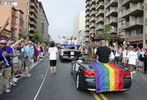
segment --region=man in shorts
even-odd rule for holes
[[[32,42],[30,41],[29,40],[28,45],[25,46],[24,51],[24,62],[26,75],[28,77],[32,76],[31,75],[29,72],[31,64],[32,64],[32,58],[33,56],[31,46]]]
[[[54,42],[51,42],[50,47],[48,51],[48,53],[50,61],[50,68],[51,74],[56,74],[56,66],[57,56],[58,50],[55,46]]]

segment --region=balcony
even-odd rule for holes
[[[86,8],[86,11],[90,11],[90,7],[88,5]]]
[[[135,16],[136,15],[143,14],[143,8],[144,8],[142,4],[143,3],[139,3],[130,8],[130,15]]]
[[[130,0],[120,0],[120,6],[124,6],[124,7],[129,5]]]
[[[99,23],[104,23],[104,17],[98,17],[97,22],[96,20],[97,25]]]
[[[98,24],[97,26],[96,24],[96,30],[98,31],[102,29],[103,27],[103,25],[102,24]]]
[[[95,22],[95,17],[92,17],[90,20],[90,22]]]
[[[29,15],[30,19],[36,22],[37,22],[37,20],[35,16],[36,15],[30,15],[30,17]]]
[[[96,2],[96,0],[91,0],[90,5],[97,3]]]
[[[95,23],[90,23],[90,28],[95,28]]]
[[[89,17],[90,16],[90,12],[86,12],[86,17]]]
[[[143,27],[143,18],[141,19],[136,19],[133,21],[126,22],[125,27],[122,29],[126,30],[129,30],[133,28],[139,27]]]
[[[92,5],[90,10],[92,10],[96,8],[96,6],[94,4]]]
[[[125,12],[120,16],[123,18],[129,17],[130,9],[126,9]]]
[[[104,11],[105,10],[101,9],[98,11],[97,12],[96,16],[104,16]]]
[[[86,22],[85,25],[87,27],[89,27],[89,22]]]
[[[111,29],[110,30],[109,34],[117,34],[117,28],[116,27]]]
[[[111,17],[110,20],[109,24],[112,25],[116,25],[118,20],[118,18],[116,17]]]
[[[86,17],[86,22],[89,22],[89,17]]]
[[[36,9],[37,11],[37,8],[35,4],[36,3],[31,2],[30,5],[32,7]]]
[[[98,11],[99,7],[100,9],[104,9],[104,2],[99,2],[99,3],[96,8]]]
[[[34,21],[30,21],[29,23],[31,27],[32,26],[36,28],[36,24],[37,25]]]
[[[105,3],[105,7],[107,7],[110,3],[110,1],[106,1]]]
[[[110,9],[110,13],[107,15],[112,16],[117,16],[118,12],[118,8],[116,7],[114,7]]]
[[[89,32],[89,27],[85,27],[85,32]]]
[[[90,14],[90,16],[95,16],[95,11],[92,11]]]
[[[117,6],[118,6],[118,0],[109,0],[111,1],[107,4],[106,8],[109,8],[110,6],[114,6],[112,7]]]

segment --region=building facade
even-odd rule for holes
[[[74,26],[73,31],[73,37],[76,37],[78,44],[82,44],[83,33],[85,32],[85,12],[81,12],[83,11],[79,12],[79,13],[76,17],[74,21],[74,23],[73,28]]]
[[[21,31],[22,33],[24,28],[23,24],[24,26],[23,15],[23,11],[14,7],[10,5],[5,5],[7,6],[3,5],[5,6],[0,6],[0,13],[1,11],[0,16],[0,21],[1,19],[0,23],[0,27],[1,26],[4,24],[8,17],[9,17],[9,24],[6,29],[7,30],[9,31],[8,35],[14,39],[17,40],[19,39],[19,34]]]
[[[43,7],[42,3],[39,1],[38,12],[39,12],[37,16],[37,21],[38,21],[37,25],[37,29],[40,34],[42,34],[43,38],[43,39],[47,41],[48,40],[50,40],[50,37],[48,32],[49,24],[46,14]]]
[[[29,36],[29,38],[31,38],[34,32],[37,27],[37,16],[38,10],[37,12],[38,8],[37,10],[38,6],[38,0],[1,0],[0,5],[11,5],[15,7],[16,8],[21,9],[24,13],[23,17],[24,23],[24,28],[23,33]]]
[[[101,34],[101,30],[103,27],[105,23],[110,25],[110,30],[109,34],[116,35],[120,37],[126,39],[124,40],[130,43],[130,44],[142,47],[146,47],[147,41],[147,35],[146,37],[147,31],[147,12],[144,10],[147,10],[147,0],[86,0],[86,22],[85,28],[86,36],[89,36],[90,33],[94,32],[97,34]]]

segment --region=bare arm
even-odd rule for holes
[[[24,39],[22,39],[18,41],[12,45],[11,46],[12,48],[16,48],[16,47],[18,44],[19,43]]]
[[[6,27],[7,26],[9,25],[9,18],[8,18],[5,23],[0,29],[0,36]]]

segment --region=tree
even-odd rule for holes
[[[39,42],[39,37],[38,30],[35,30],[35,31],[32,37],[32,41],[36,43]]]
[[[102,37],[104,40],[109,42],[110,40],[109,33],[110,29],[110,25],[109,24],[105,24],[101,30],[102,36]]]
[[[27,39],[27,36],[23,34],[22,33],[21,31],[19,34],[19,39],[24,38],[22,39]]]

